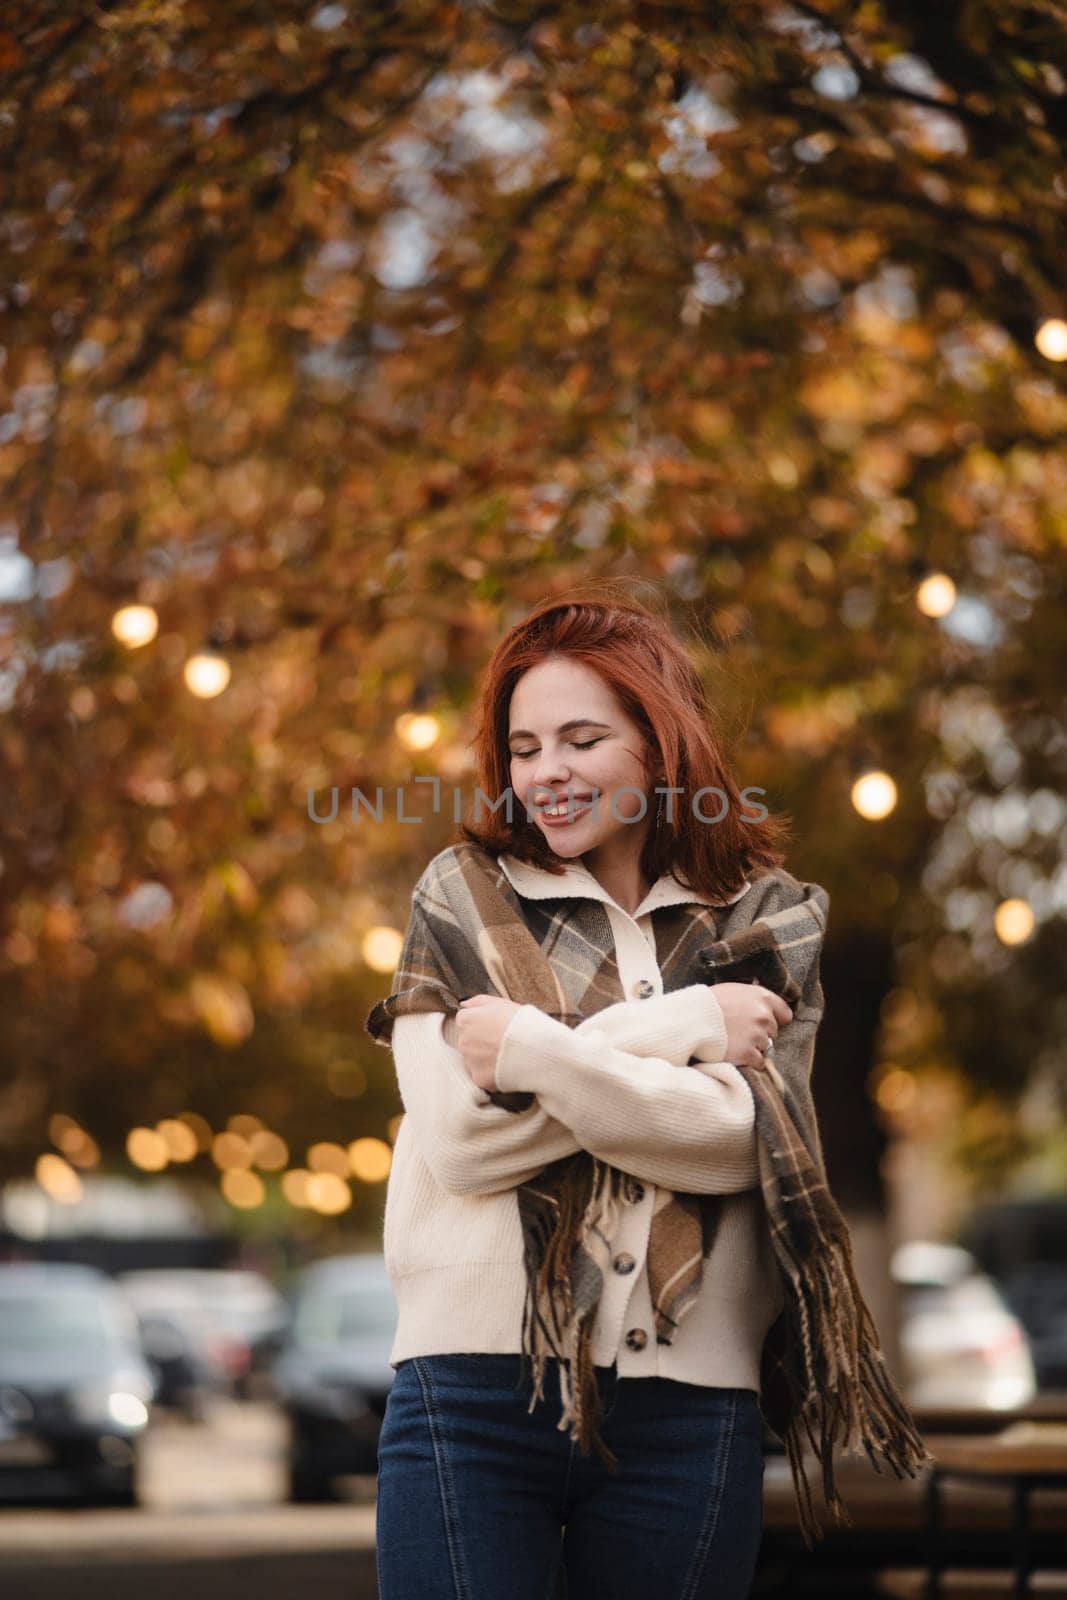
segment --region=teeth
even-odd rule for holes
[[[564,805],[544,810],[543,815],[554,817],[566,815],[569,810],[565,803]],[[574,811],[577,812],[587,808],[589,802],[577,802],[574,807]]]

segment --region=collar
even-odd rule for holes
[[[617,902],[581,861],[566,862],[563,874],[559,875],[520,860],[506,852],[498,856],[498,863],[514,889],[525,898],[585,897],[595,899],[617,907]],[[717,901],[702,893],[684,886],[672,872],[663,873],[631,916],[635,920],[660,907],[692,903],[714,906],[733,904],[752,886],[748,880],[738,892],[724,901]]]

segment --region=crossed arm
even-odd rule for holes
[[[535,1177],[547,1164],[582,1149],[646,1181],[685,1192],[732,1193],[758,1183],[753,1099],[737,1068],[722,1060],[727,1034],[721,1008],[709,986],[696,985],[673,993],[609,1006],[572,1029],[530,1006],[520,1007],[504,1034],[497,1065],[497,1084],[501,1090],[530,1090],[537,1098],[528,1109],[515,1113],[496,1105],[474,1083],[456,1046],[455,1024],[441,1012],[400,1016],[394,1023],[392,1042],[402,1099],[421,1152],[442,1189],[455,1194],[493,1194]]]

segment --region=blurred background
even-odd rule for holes
[[[367,1010],[389,987],[417,877],[473,796],[471,705],[494,641],[538,599],[599,579],[666,603],[708,688],[739,779],[794,820],[789,868],[832,896],[815,1090],[828,1164],[889,1358],[926,1429],[975,1435],[1024,1418],[1067,1421],[1067,1254],[1065,724],[1067,36],[1057,7],[767,4],[301,3],[29,0],[0,24],[0,769],[0,1579],[13,1597],[69,1594],[184,1593],[193,1566],[205,1595],[374,1594],[374,1477],[395,1310],[380,1251],[384,1196],[401,1109],[391,1058],[362,1031]],[[915,1593],[924,1530],[922,1486],[887,1484],[855,1465],[856,1538],[808,1557],[798,1548],[783,1462],[768,1455],[762,1593]],[[988,1538],[988,1584],[1006,1559],[1009,1500],[960,1491],[949,1520],[972,1551]],[[1036,1526],[1063,1523],[1052,1490]]]

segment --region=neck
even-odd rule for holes
[[[626,849],[612,848],[612,840],[585,853],[581,858],[582,862],[620,907],[632,915],[650,891],[652,883],[642,872],[640,864],[644,838],[643,832],[638,838],[636,850],[629,837],[622,842]]]

